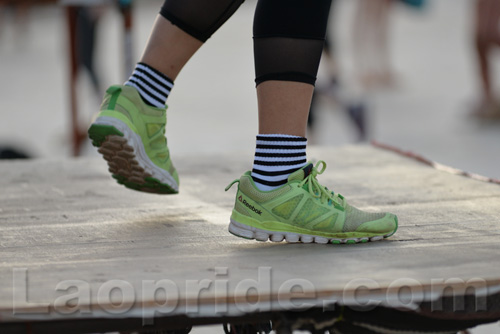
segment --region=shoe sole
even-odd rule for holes
[[[236,236],[250,240],[264,241],[280,242],[284,240],[289,243],[312,243],[325,244],[329,243],[336,244],[352,244],[378,241],[391,236],[395,233],[398,227],[398,222],[396,216],[396,226],[395,230],[388,234],[368,237],[350,238],[328,238],[319,236],[303,234],[271,231],[261,229],[240,223],[230,218],[230,223],[228,229],[230,233]]]
[[[156,166],[149,158],[146,153],[140,137],[127,126],[124,122],[112,117],[103,116],[98,118],[91,126],[87,132],[94,146],[98,147],[98,151],[108,163],[109,171],[119,184],[131,189],[144,192],[160,194],[174,194],[178,193],[178,185],[174,178],[166,171]]]

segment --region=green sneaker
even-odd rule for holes
[[[100,148],[98,150],[108,162],[109,170],[118,183],[135,190],[161,194],[171,194],[178,193],[179,181],[177,172],[172,163],[167,145],[167,141],[165,137],[166,115],[166,107],[162,109],[149,106],[143,101],[135,88],[128,86],[111,86],[107,91],[98,117],[90,127],[88,133],[93,145]]]
[[[380,240],[394,234],[398,226],[398,221],[395,215],[388,213],[372,213],[364,212],[348,204],[342,195],[333,192],[318,183],[316,176],[323,173],[326,167],[325,161],[319,161],[314,168],[310,162],[303,168],[291,174],[286,184],[274,190],[266,192],[260,191],[255,185],[249,171],[242,175],[240,179],[232,182],[225,190],[229,190],[234,183],[239,182],[234,208],[230,219],[229,232],[242,238],[279,242],[284,239],[288,242],[319,243],[325,244],[330,242],[335,244],[364,242]]]

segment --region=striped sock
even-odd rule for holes
[[[125,84],[126,85],[131,86],[137,89],[144,102],[152,106],[159,108],[164,108],[168,97],[173,86],[173,81],[166,76],[165,75],[144,63],[137,63],[134,71],[131,76]]]
[[[267,191],[275,189],[286,183],[289,175],[299,169],[305,166],[307,161],[306,156],[306,151],[307,139],[302,137],[279,134],[267,134],[265,135],[257,135],[257,142],[253,168],[251,175],[257,187],[263,191]]]

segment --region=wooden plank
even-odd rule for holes
[[[322,183],[345,195],[352,204],[364,209],[386,210],[399,214],[400,228],[396,235],[384,241],[358,245],[326,245],[263,243],[236,238],[226,231],[235,191],[224,192],[224,186],[250,166],[248,158],[240,155],[189,157],[179,157],[175,161],[181,176],[181,194],[174,196],[160,196],[130,191],[116,184],[109,176],[104,162],[94,158],[67,160],[38,160],[0,163],[0,279],[0,322],[28,319],[64,319],[92,317],[139,317],[144,312],[163,311],[164,315],[185,314],[192,316],[234,315],[253,310],[292,310],[297,304],[285,302],[293,295],[297,301],[317,305],[351,296],[364,282],[373,285],[365,296],[391,304],[389,297],[402,284],[424,291],[426,301],[434,298],[430,291],[447,285],[446,280],[451,280],[455,287],[476,286],[494,294],[500,283],[500,252],[498,248],[500,193],[500,186],[441,172],[395,154],[365,146],[325,149],[311,149],[309,157],[326,159],[330,167],[319,178]],[[165,298],[161,294],[156,301],[145,286],[166,279],[174,290],[167,298],[169,311],[158,306]],[[72,314],[69,305],[59,305],[71,293],[76,292],[80,309]],[[125,296],[114,294],[106,296],[106,288],[123,287]],[[301,293],[291,289],[291,283],[300,283],[307,292]],[[64,287],[78,281],[80,289]],[[254,279],[257,289],[249,289]],[[91,297],[88,303],[84,299],[88,292]]]

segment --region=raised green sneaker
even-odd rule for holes
[[[250,171],[243,174],[239,180],[235,180],[227,187],[226,192],[234,183],[239,182],[234,208],[230,219],[229,232],[243,238],[279,242],[285,239],[288,242],[318,243],[325,244],[330,242],[337,244],[366,242],[380,240],[394,234],[398,226],[398,221],[395,215],[388,213],[370,213],[362,211],[348,204],[343,196],[327,189],[317,181],[316,176],[324,172],[327,164],[323,161],[319,161],[314,168],[311,163],[290,175],[286,184],[274,190],[266,192],[261,191],[255,186]]]
[[[108,163],[110,173],[118,182],[126,187],[140,191],[162,194],[178,194],[179,184],[178,174],[172,163],[167,145],[167,141],[165,137],[166,115],[166,107],[161,109],[150,106],[144,103],[136,89],[129,86],[116,86],[108,88],[97,119],[89,128],[88,133],[93,145],[99,148],[99,152]]]

